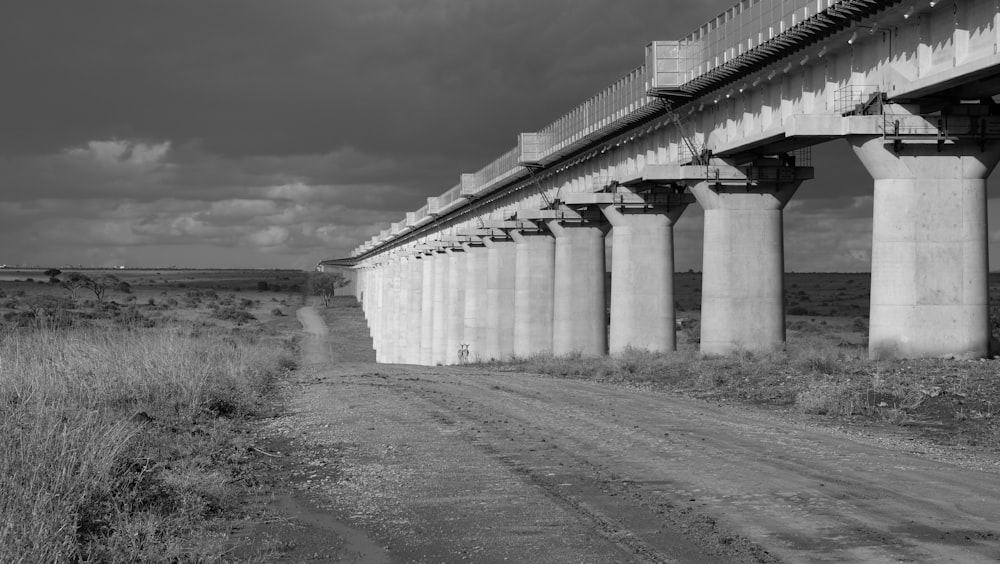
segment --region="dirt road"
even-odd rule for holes
[[[308,369],[290,414],[275,421],[268,430],[302,458],[292,482],[336,520],[325,532],[342,537],[337,559],[350,562],[721,562],[744,561],[832,562],[1000,562],[1000,467],[988,464],[951,464],[912,452],[918,443],[864,439],[765,414],[637,389],[514,373],[492,373],[477,369],[379,365],[338,353],[337,335],[329,334],[315,311],[303,307],[298,316],[312,336],[305,344]]]

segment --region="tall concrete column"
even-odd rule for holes
[[[410,279],[407,294],[408,312],[405,330],[406,336],[406,347],[402,362],[410,364],[420,364],[422,332],[423,282],[424,261],[421,254],[409,258],[406,276]]]
[[[551,234],[541,231],[511,230],[511,236],[515,243],[515,253],[514,354],[519,357],[527,357],[538,354],[551,354],[553,343],[553,313],[555,250],[555,240]]]
[[[421,335],[419,356],[417,363],[424,365],[433,365],[433,326],[435,279],[435,269],[436,253],[431,252],[425,254],[421,260],[422,266],[422,285],[420,325],[419,329]]]
[[[609,349],[611,355],[622,354],[628,347],[656,352],[676,351],[674,275],[673,227],[687,205],[683,204],[669,207],[665,206],[648,209],[609,205],[601,208],[612,227],[612,253]]]
[[[445,363],[451,365],[459,363],[459,349],[461,344],[465,343],[464,337],[465,329],[465,295],[466,253],[459,247],[447,249],[448,265],[448,272],[447,295],[445,302],[446,312],[446,332],[447,336],[446,345]]]
[[[381,356],[379,361],[385,363],[395,362],[395,354],[397,346],[397,332],[399,313],[398,307],[399,284],[398,269],[399,257],[393,257],[387,262],[385,272],[386,276],[383,292],[383,313],[380,331]]]
[[[363,293],[363,298],[361,304],[366,323],[366,324],[370,329],[370,310],[371,300],[371,290],[373,277],[372,268],[367,265],[364,267],[365,271]]]
[[[605,229],[598,221],[548,220],[547,225],[555,239],[552,353],[558,356],[576,353],[591,356],[607,355],[607,327],[605,299],[605,250],[604,243]]]
[[[466,270],[465,275],[464,308],[464,329],[463,340],[468,346],[468,361],[475,361],[484,359],[486,346],[487,272],[488,251],[481,242],[463,243]]]
[[[700,181],[691,185],[691,190],[705,211],[704,228],[702,306],[701,313],[701,353],[709,355],[724,355],[739,351],[768,352],[782,349],[785,341],[783,293],[784,268],[783,261],[783,208],[797,188],[799,182],[789,182],[781,185],[754,187],[720,185],[712,181]]]
[[[354,277],[354,295],[357,301],[362,303],[363,289],[365,282],[365,270],[359,266],[354,266],[352,270]]]
[[[393,344],[393,355],[392,362],[397,363],[406,362],[405,357],[408,346],[409,336],[407,330],[409,321],[410,307],[409,294],[411,290],[411,277],[409,276],[410,264],[414,259],[408,256],[402,256],[397,259],[395,268],[396,274],[396,291],[393,299],[394,311]]]
[[[432,344],[431,365],[444,364],[446,360],[447,340],[446,309],[449,268],[449,257],[441,251],[435,254],[434,260],[432,317],[431,340]]]
[[[382,362],[382,356],[385,351],[382,340],[382,328],[385,324],[383,322],[385,315],[385,305],[386,269],[387,265],[384,261],[378,265],[378,279],[375,284],[376,301],[373,305],[372,312],[372,344],[375,348],[375,362]]]
[[[487,268],[485,326],[485,350],[483,355],[485,360],[495,359],[502,360],[513,356],[514,352],[516,254],[514,241],[503,235],[483,239],[487,249]]]
[[[975,141],[959,141],[949,145],[906,143],[897,155],[882,137],[849,139],[854,149],[874,180],[871,302],[869,337],[870,358],[913,358],[952,355],[966,359],[988,356],[990,336],[988,302],[988,245],[986,179],[1000,159],[1000,144],[991,142],[982,147]]]

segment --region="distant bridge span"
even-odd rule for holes
[[[872,281],[869,354],[874,358],[924,357],[950,354],[972,358],[989,354],[986,179],[1000,158],[1000,114],[991,97],[1000,92],[1000,4],[995,0],[745,0],[681,40],[651,42],[642,65],[541,130],[518,135],[518,145],[475,173],[461,174],[458,184],[334,263],[352,266],[380,361],[430,364],[458,362],[459,344],[468,344],[473,357],[490,358],[541,353],[616,354],[629,347],[663,351],[675,350],[672,228],[687,206],[696,203],[705,209],[701,337],[703,354],[776,350],[784,345],[782,210],[801,183],[813,177],[808,146],[844,137],[874,179]],[[604,235],[613,229],[610,329],[605,316]]]

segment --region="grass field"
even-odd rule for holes
[[[0,562],[193,562],[218,560],[228,549],[226,532],[240,516],[243,498],[253,489],[245,468],[254,455],[245,422],[272,409],[277,382],[296,366],[295,339],[298,323],[286,314],[302,303],[303,272],[140,271],[114,272],[129,285],[110,289],[101,302],[81,289],[74,293],[36,272],[4,272],[0,285],[0,468]]]
[[[0,562],[192,562],[224,560],[233,542],[228,534],[245,515],[247,500],[261,487],[252,470],[257,454],[248,422],[275,409],[278,384],[297,363],[295,309],[302,304],[306,273],[293,271],[84,271],[89,278],[111,273],[118,279],[100,298],[85,288],[71,289],[37,271],[0,270],[0,469]],[[1000,450],[999,388],[995,361],[867,361],[868,274],[791,274],[786,277],[787,351],[768,355],[741,354],[719,359],[702,359],[697,352],[701,275],[681,272],[676,279],[678,315],[683,321],[677,354],[657,355],[635,350],[619,358],[531,358],[491,366],[498,371],[521,370],[664,389],[715,400],[737,401],[835,419],[912,427],[939,442]],[[330,326],[334,361],[373,362],[370,340],[353,298],[344,296],[322,313]],[[1000,281],[991,276],[991,294],[1000,299]]]

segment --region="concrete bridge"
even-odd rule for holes
[[[519,133],[516,146],[476,172],[461,175],[456,185],[357,248],[348,258],[324,262],[352,268],[380,361],[427,364],[460,362],[459,347],[466,343],[472,359],[543,353],[617,354],[630,347],[669,352],[675,349],[672,228],[692,203],[705,208],[700,350],[709,355],[781,349],[785,340],[782,213],[800,185],[813,177],[809,146],[845,138],[873,178],[874,201],[869,355],[873,358],[931,357],[948,354],[972,358],[989,354],[986,179],[1000,158],[1000,113],[991,97],[1000,91],[1000,4],[995,0],[745,0],[682,39],[650,43],[641,66],[537,132]],[[610,321],[605,312],[605,234],[612,234]]]

